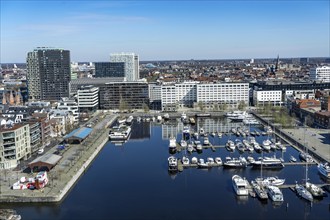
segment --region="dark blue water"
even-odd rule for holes
[[[182,172],[175,174],[169,174],[167,170],[168,146],[168,140],[162,138],[162,126],[155,124],[150,126],[144,123],[139,124],[135,123],[132,136],[133,138],[122,146],[117,146],[108,142],[93,163],[61,204],[19,204],[1,205],[2,208],[14,208],[24,219],[174,219],[305,219],[330,220],[330,196],[311,204],[299,198],[289,189],[282,190],[284,195],[284,203],[276,205],[269,200],[265,204],[253,197],[237,197],[232,189],[231,178],[233,174],[238,174],[250,180],[260,176],[260,170],[256,170],[249,167],[245,169],[223,169],[222,167],[203,170],[194,168],[186,169]],[[276,176],[286,179],[287,184],[304,181],[305,175],[305,166],[286,166],[283,170],[269,171],[263,170],[263,176]],[[202,154],[193,153],[190,157],[194,156],[205,159],[209,156],[213,157],[220,156],[224,160],[225,156],[239,156],[238,152],[230,153],[224,147],[214,152],[210,149],[204,150]],[[290,146],[286,152],[276,151],[264,155],[283,157],[286,162],[292,154],[298,159],[298,152]],[[313,183],[324,183],[317,173],[316,166],[309,166],[308,176]],[[224,144],[229,137],[233,139],[238,137],[224,136],[221,139],[210,137],[211,144]],[[185,152],[176,153],[176,157],[182,157]],[[256,158],[262,155],[255,153],[251,154]],[[259,142],[266,137],[258,137]],[[182,135],[177,134],[178,141]],[[249,156],[247,152],[242,156]],[[138,134],[144,134],[140,138]]]

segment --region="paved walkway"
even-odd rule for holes
[[[9,170],[1,171],[0,180],[0,202],[29,202],[27,201],[35,202],[39,201],[42,202],[57,201],[62,198],[70,189],[74,184],[75,182],[90,164],[100,150],[101,150],[108,139],[108,129],[106,129],[107,125],[114,121],[117,117],[114,115],[102,115],[94,116],[99,119],[92,132],[82,144],[78,145],[69,145],[62,153],[62,158],[56,166],[48,173],[49,183],[43,190],[13,190],[10,188],[14,182],[16,182],[23,176],[28,177],[35,177],[36,174],[29,174],[18,171]],[[58,149],[54,148],[50,149],[48,153],[54,152]]]
[[[291,129],[282,129],[282,131],[289,135],[298,142],[299,142],[304,145],[310,151],[315,153],[316,154],[321,156],[325,160],[329,162],[330,162],[330,129],[319,129],[309,128],[297,127],[299,128]]]

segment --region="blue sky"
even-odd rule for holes
[[[57,1],[28,1],[0,0],[1,28],[0,37],[1,63],[12,62],[25,62],[27,52],[31,51],[36,47],[41,46],[58,47],[71,50],[71,61],[109,61],[109,54],[119,52],[134,52],[140,55],[140,60],[216,59],[249,58],[267,58],[274,57],[278,54],[282,57],[319,57],[330,56],[329,11],[329,0],[317,1],[300,0],[254,1],[231,1],[221,0],[207,1],[189,0],[169,1]]]

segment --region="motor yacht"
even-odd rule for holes
[[[235,192],[238,196],[244,196],[248,195],[248,183],[246,179],[239,176],[239,175],[236,175],[232,176],[232,182],[233,188]]]

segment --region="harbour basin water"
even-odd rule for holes
[[[285,201],[281,204],[274,204],[269,199],[266,203],[251,197],[237,197],[232,189],[231,177],[236,174],[251,180],[261,175],[266,176],[276,176],[286,179],[286,184],[293,184],[297,181],[303,183],[305,176],[305,167],[301,165],[297,166],[287,166],[279,170],[264,170],[247,168],[243,169],[226,169],[222,167],[207,169],[189,168],[174,174],[168,172],[167,159],[170,155],[168,149],[168,138],[172,135],[177,136],[177,141],[181,140],[182,123],[178,121],[171,121],[164,125],[150,122],[132,123],[133,132],[129,141],[119,146],[108,142],[93,163],[61,204],[1,204],[1,208],[13,208],[25,219],[243,219],[330,219],[330,197],[311,203],[297,197],[295,193],[289,189],[282,189]],[[219,131],[228,132],[230,128],[243,125],[230,123],[224,119],[209,118],[197,121],[197,125],[191,128],[197,130],[202,126],[206,132]],[[220,156],[223,160],[227,156],[246,156],[251,155],[256,158],[262,154],[250,153],[229,152],[224,148],[218,148],[215,152],[210,149],[204,149],[202,154],[195,152],[188,157],[204,158]],[[298,159],[298,153],[293,147],[287,147],[286,151],[271,151],[262,155],[283,157],[284,161],[289,161],[291,154]],[[308,177],[312,183],[324,183],[323,179],[318,175],[316,165],[308,166]],[[221,138],[209,136],[210,142],[214,145],[224,145],[228,138],[234,139],[241,138],[228,133]],[[186,154],[185,150],[173,155],[179,158]],[[268,136],[260,136],[256,138],[259,143]],[[257,126],[251,126],[251,129],[263,130]]]

